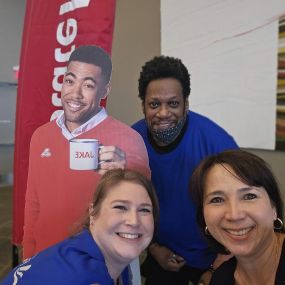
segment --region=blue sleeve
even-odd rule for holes
[[[4,278],[0,284],[3,285],[14,285],[19,284],[23,285],[28,284],[26,285],[31,284],[30,280],[23,278],[21,277],[25,276],[25,273],[29,271],[32,265],[28,263],[24,263],[16,267]]]

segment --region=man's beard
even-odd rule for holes
[[[159,142],[163,144],[163,145],[167,145],[173,142],[177,137],[180,133],[184,125],[186,120],[186,116],[184,116],[175,126],[168,129],[158,130],[157,130],[150,128],[150,131],[153,136],[154,139]]]

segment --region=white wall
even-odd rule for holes
[[[16,82],[13,71],[13,67],[19,64],[22,29],[25,10],[25,0],[0,0],[0,40],[1,38],[0,47],[0,183],[3,178],[3,174],[6,175],[13,172],[14,132],[16,101],[16,86],[12,84]]]
[[[12,67],[19,64],[21,39],[22,35],[22,31],[23,21],[25,10],[25,0],[0,0],[0,37],[1,41],[0,46],[0,82],[15,82],[13,75]]]

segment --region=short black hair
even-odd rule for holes
[[[98,66],[102,69],[102,73],[107,83],[111,80],[110,79],[112,71],[112,62],[110,57],[106,51],[100,47],[99,46],[91,45],[82,45],[84,46],[80,46],[73,51],[69,59],[68,64],[69,65],[71,61],[77,61],[95,65]]]
[[[139,93],[139,97],[144,103],[146,94],[146,90],[149,83],[154,80],[166,78],[173,78],[179,81],[182,87],[184,99],[188,98],[191,89],[190,86],[190,75],[186,67],[180,59],[168,56],[162,56],[156,56],[145,64],[142,68],[138,82],[139,83],[138,88]]]
[[[211,236],[205,234],[204,230],[206,225],[203,213],[203,206],[206,182],[209,171],[216,165],[221,165],[230,173],[235,177],[250,186],[263,187],[268,195],[272,205],[275,206],[278,218],[284,223],[284,206],[278,183],[269,165],[261,158],[253,154],[243,150],[237,149],[239,150],[228,150],[215,155],[212,155],[204,159],[195,170],[191,178],[190,189],[190,194],[196,203],[197,209],[197,222],[210,245],[219,252],[225,253],[223,246],[219,243]],[[227,165],[231,167],[234,173],[227,169]],[[284,228],[275,231],[284,232]]]

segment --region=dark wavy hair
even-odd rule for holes
[[[75,49],[71,54],[68,62],[68,66],[72,61],[76,61],[95,65],[100,67],[102,71],[102,73],[105,79],[105,80],[107,84],[110,80],[111,75],[112,71],[112,62],[110,57],[106,51],[100,47],[99,46],[91,45],[82,45]]]
[[[273,206],[275,206],[277,212],[277,216],[284,224],[284,213],[283,211],[284,207],[279,187],[276,179],[269,165],[261,158],[253,154],[243,150],[228,150],[230,151],[225,151],[218,154],[207,157],[201,162],[192,175],[190,183],[190,193],[197,206],[197,221],[204,235],[212,247],[221,253],[227,253],[224,247],[210,235],[205,235],[205,229],[206,225],[203,213],[203,208],[205,185],[209,171],[217,164],[221,165],[230,173],[235,177],[244,183],[250,186],[263,187],[267,193]],[[227,168],[227,165],[231,167],[234,172]],[[284,228],[279,230],[280,232],[284,232]]]
[[[184,99],[188,98],[191,90],[190,85],[190,75],[186,67],[180,59],[172,57],[166,56],[157,56],[145,63],[145,64],[142,68],[138,81],[138,85],[139,97],[143,102],[145,101],[146,91],[148,85],[151,81],[159,79],[168,78],[173,78],[179,81],[182,87]]]

